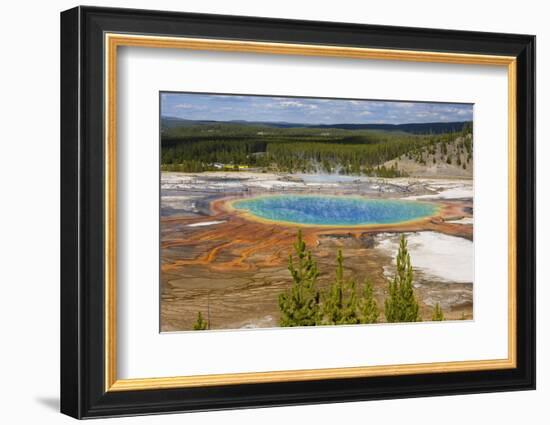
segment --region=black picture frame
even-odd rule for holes
[[[535,389],[535,36],[527,35],[474,32],[229,16],[123,9],[77,7],[61,13],[61,412],[76,418],[81,418],[321,403]],[[513,56],[517,59],[517,367],[513,369],[287,382],[131,391],[105,392],[104,296],[104,175],[105,171],[103,138],[104,134],[104,32],[129,33],[321,45]]]

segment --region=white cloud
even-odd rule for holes
[[[299,101],[291,100],[284,100],[275,105],[277,105],[283,108],[299,108],[304,109],[315,110],[319,108],[317,105],[309,103],[304,103]]]
[[[414,103],[406,102],[397,102],[392,105],[398,108],[411,108],[415,107],[415,105]]]
[[[286,108],[296,107],[300,107],[304,106],[304,104],[298,101],[291,100],[288,100],[280,102],[279,101],[279,105]]]
[[[380,108],[381,107],[385,107],[389,104],[388,103],[379,101],[370,101],[368,102],[369,106],[374,107]]]

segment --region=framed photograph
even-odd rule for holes
[[[119,9],[79,7],[61,13],[61,193],[62,197],[61,360],[61,412],[79,418],[533,389],[535,385],[535,36]]]

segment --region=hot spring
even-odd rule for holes
[[[306,195],[275,195],[273,196],[261,196],[233,201],[232,205],[236,210],[245,211],[259,219],[292,224],[330,226],[353,226],[395,224],[419,219],[435,215],[438,209],[437,205],[423,202],[402,200],[378,199],[371,199],[354,196]]]

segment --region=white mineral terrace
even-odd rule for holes
[[[369,193],[393,193],[404,196],[408,199],[452,199],[471,198],[473,194],[473,184],[471,180],[451,180],[420,178],[401,178],[389,179],[361,176],[346,176],[334,174],[297,174],[246,172],[212,172],[194,173],[162,172],[161,185],[162,190],[168,191],[209,192],[224,192],[250,190],[279,191],[284,190],[295,191],[352,188],[360,192]]]
[[[473,282],[473,252],[473,242],[463,238],[430,231],[425,231],[406,234],[409,252],[414,268],[426,275],[434,277],[440,280],[461,283],[468,283]],[[385,233],[377,235],[378,247],[393,257],[394,264],[399,244],[399,235]]]

